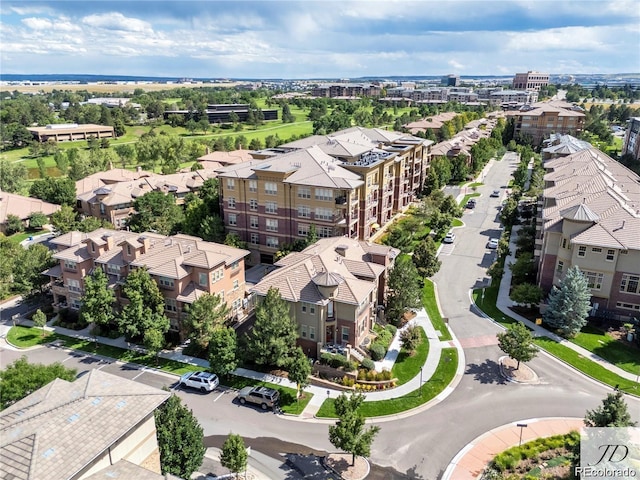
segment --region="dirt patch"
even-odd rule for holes
[[[360,480],[365,478],[369,472],[369,463],[364,457],[356,456],[353,466],[351,463],[352,459],[352,454],[333,453],[326,456],[324,460],[325,464],[339,475],[343,480]]]
[[[509,380],[519,383],[525,383],[529,384],[538,383],[539,381],[537,374],[528,366],[521,362],[518,369],[518,362],[515,360],[505,356],[499,359],[500,370],[502,375]]]

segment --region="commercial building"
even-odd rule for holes
[[[444,86],[450,86],[455,87],[460,85],[460,77],[457,75],[453,74],[449,74],[449,75],[442,77],[441,82]]]
[[[162,475],[154,416],[154,411],[170,397],[170,392],[94,369],[72,382],[56,379],[0,412],[0,464],[2,468],[2,478],[19,480],[38,479],[92,480],[111,478],[165,479],[178,477]]]
[[[539,90],[543,86],[547,86],[549,83],[549,74],[533,71],[529,71],[525,73],[516,73],[513,80],[513,88],[519,90]]]
[[[387,279],[399,250],[390,247],[347,238],[334,237],[320,240],[301,252],[292,253],[275,263],[276,268],[250,290],[259,296],[265,296],[270,288],[275,287],[290,306],[290,315],[298,325],[298,343],[309,356],[318,358],[324,344],[340,344],[358,348],[365,343],[374,322],[378,305],[383,303]]]
[[[623,144],[622,155],[628,154],[632,156],[636,161],[640,160],[640,117],[631,117],[628,121]]]
[[[52,256],[60,263],[43,273],[51,278],[54,310],[69,308],[77,311],[81,306],[85,278],[95,268],[102,268],[109,278],[109,286],[114,289],[117,305],[125,305],[128,301],[123,295],[121,288],[132,268],[146,268],[159,287],[165,299],[165,312],[171,323],[171,331],[182,334],[182,320],[186,314],[186,307],[205,293],[220,295],[230,309],[233,317],[241,318],[246,315],[244,261],[248,251],[210,242],[206,242],[197,237],[182,235],[165,236],[150,232],[138,233],[103,229],[99,229],[89,233],[70,232],[50,240],[59,250]]]
[[[22,222],[25,227],[29,227],[29,217],[34,213],[42,213],[47,216],[50,216],[61,208],[59,205],[48,203],[36,198],[27,197],[2,191],[0,191],[0,232],[6,233],[7,221],[9,215],[17,216]]]
[[[577,136],[584,130],[585,115],[580,107],[576,107],[571,104],[560,102],[542,102],[524,106],[517,110],[506,111],[506,116],[515,118],[514,136],[521,136],[530,135],[534,146],[540,145],[544,139],[555,133],[566,134]]]
[[[538,98],[538,93],[534,90],[495,90],[490,93],[488,101],[492,105],[515,104],[513,105],[531,104],[537,102]]]
[[[115,138],[114,127],[91,124],[51,124],[44,127],[31,127],[27,129],[38,142],[45,142],[51,138],[57,142],[87,140],[92,137],[100,139],[105,138]]]
[[[251,109],[249,104],[210,104],[205,111],[206,119],[211,123],[232,123],[231,113],[234,113],[240,122],[246,122],[249,118],[249,112]],[[189,118],[193,117],[194,120],[198,120],[203,117],[200,113],[187,110],[167,110],[162,114],[166,121],[171,115],[175,115]],[[278,109],[260,109],[264,120],[278,120]]]
[[[371,97],[380,96],[381,92],[381,88],[377,85],[362,83],[334,83],[332,84],[322,84],[315,87],[311,90],[311,95],[314,97],[326,97],[330,98],[345,97]]]
[[[640,177],[633,172],[595,148],[587,148],[570,155],[547,160],[545,164],[544,191],[538,212],[535,256],[539,263],[538,282],[544,292],[548,293],[553,285],[558,285],[569,267],[578,266],[586,277],[592,296],[593,314],[609,316],[617,315],[621,318],[637,317],[640,312]]]

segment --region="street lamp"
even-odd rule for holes
[[[523,428],[528,427],[528,425],[523,423],[518,423],[517,425],[520,429],[519,446],[521,446],[522,442],[522,440]]]
[[[423,367],[420,367],[420,387],[419,389],[420,393],[420,397],[422,392],[423,376]]]

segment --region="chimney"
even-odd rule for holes
[[[143,249],[142,247],[142,252],[143,254],[147,253],[150,249],[151,244],[150,243],[150,239],[145,237],[145,238],[142,239]]]
[[[107,251],[109,251],[113,249],[114,245],[114,239],[112,235],[111,234],[108,234],[104,235],[103,239],[105,239],[107,243]]]

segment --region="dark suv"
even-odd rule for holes
[[[265,387],[252,387],[245,387],[239,391],[237,397],[239,401],[243,405],[248,402],[260,405],[263,410],[270,408],[274,409],[277,406],[279,398],[279,393],[277,390]]]

